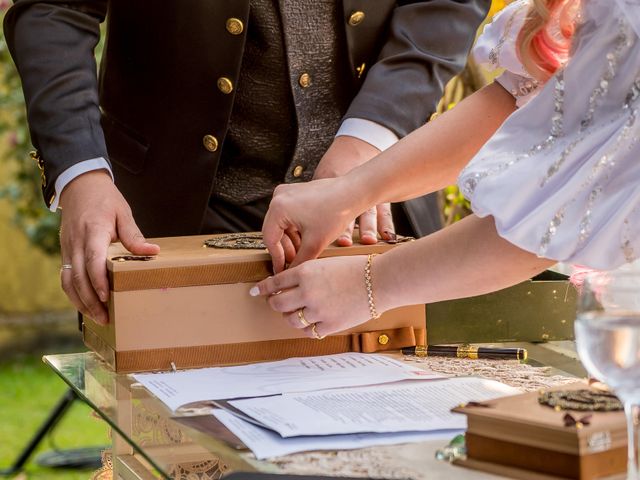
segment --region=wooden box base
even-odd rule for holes
[[[504,441],[467,432],[465,437],[466,441],[467,454],[470,459],[523,469],[550,475],[561,478],[581,480],[595,480],[604,478],[626,471],[626,446],[587,455],[579,455],[566,453]]]

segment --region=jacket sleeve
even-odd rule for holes
[[[398,1],[392,15],[388,38],[381,51],[378,60],[370,69],[359,92],[348,109],[345,118],[363,118],[383,125],[402,137],[424,124],[435,110],[443,92],[444,87],[449,80],[463,69],[477,29],[488,12],[491,0],[436,0],[408,1]]]
[[[106,18],[107,0],[86,1],[60,0],[39,1],[33,0],[16,0],[5,16],[4,29],[6,40],[22,81],[32,142],[40,154],[44,168],[45,179],[42,192],[48,206],[53,199],[55,182],[58,175],[69,167],[81,161],[99,157],[108,158],[100,121],[96,66],[94,51],[100,37],[100,23]]]

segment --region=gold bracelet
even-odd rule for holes
[[[375,304],[373,292],[372,275],[371,270],[373,258],[377,254],[368,254],[367,261],[365,266],[364,275],[364,281],[367,294],[369,308],[370,314],[370,319],[378,319],[380,316],[377,311]]]

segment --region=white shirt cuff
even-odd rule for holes
[[[61,173],[56,180],[55,185],[55,197],[49,208],[53,212],[57,211],[59,204],[60,196],[65,187],[74,179],[83,174],[88,172],[102,169],[107,170],[113,181],[113,174],[107,160],[101,157],[96,158],[80,162],[68,168]]]
[[[397,135],[389,129],[373,121],[359,118],[347,118],[342,123],[335,137],[342,136],[352,136],[368,143],[381,151],[388,149],[399,140]]]

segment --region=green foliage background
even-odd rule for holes
[[[46,417],[50,410],[66,390],[66,385],[37,357],[24,357],[18,362],[4,363],[0,361],[0,417],[0,468],[8,468],[30,438]],[[76,402],[55,429],[53,435],[41,444],[35,455],[58,448],[62,449],[95,446],[108,446],[111,442],[107,425],[93,415],[88,407],[80,402]],[[91,477],[91,471],[54,470],[37,466],[34,462],[29,462],[24,472],[18,475],[14,480],[86,480]]]

